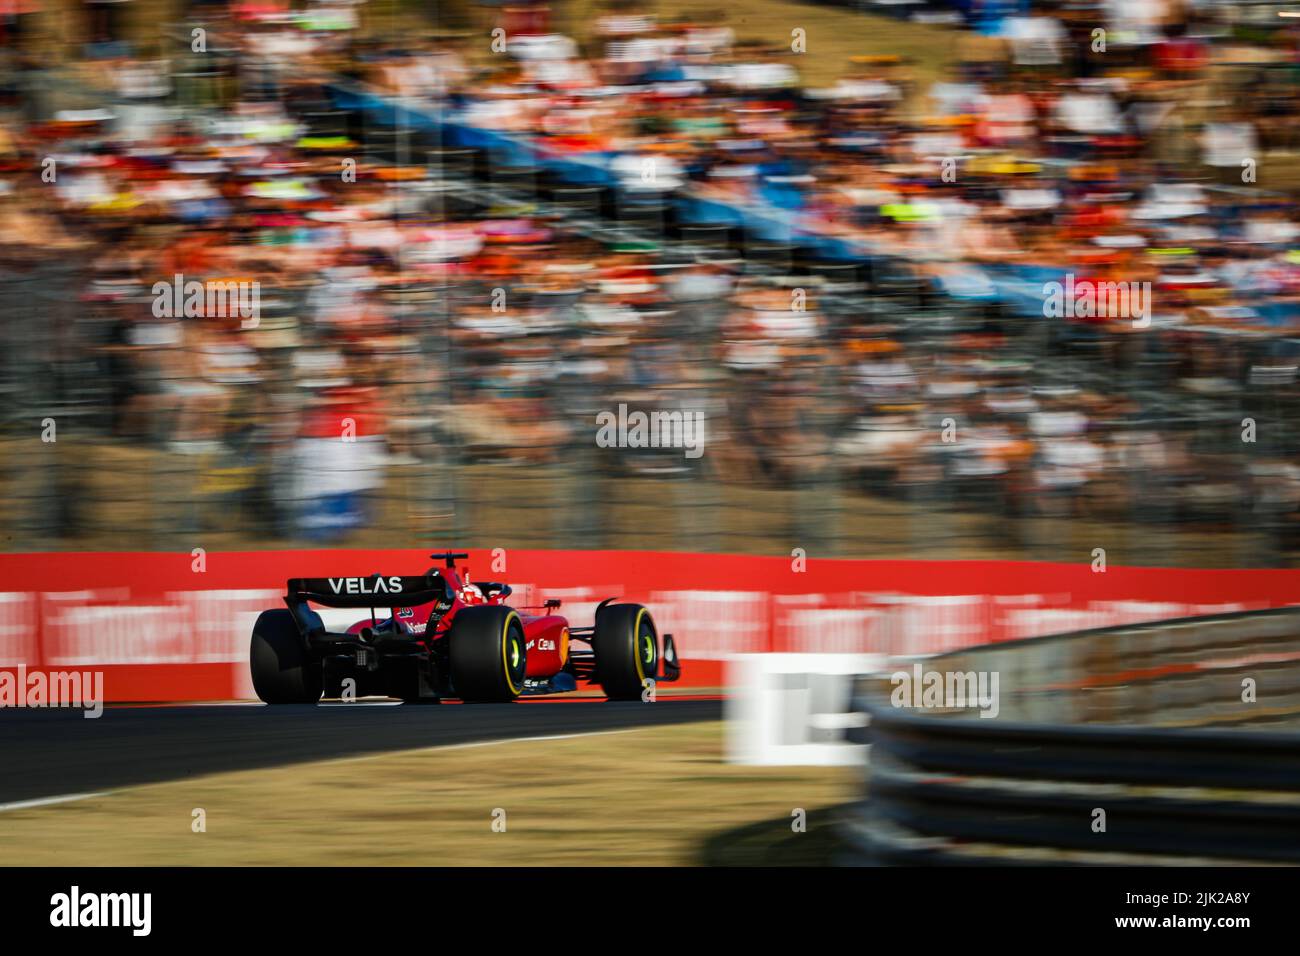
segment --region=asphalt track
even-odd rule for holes
[[[0,709],[0,804],[110,790],[147,783],[184,779],[198,775],[397,750],[720,719],[722,704],[718,699],[661,699],[654,703],[572,699],[496,705],[390,705],[365,702],[311,706],[218,705],[108,708],[99,719],[87,719],[76,709]]]

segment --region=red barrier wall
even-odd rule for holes
[[[718,685],[721,659],[733,653],[771,651],[830,651],[923,654],[974,644],[1088,627],[1300,603],[1300,571],[1111,568],[1096,573],[1088,563],[839,561],[741,556],[630,552],[510,551],[473,551],[467,564],[475,580],[508,580],[520,605],[555,595],[576,624],[589,623],[593,606],[607,595],[648,604],[663,630],[674,633],[685,664],[685,686]],[[206,554],[112,553],[0,555],[0,670],[103,670],[106,697],[117,701],[226,699],[251,696],[246,661],[248,630],[259,609],[278,606],[287,577],[420,572],[432,564],[424,551],[321,551]]]

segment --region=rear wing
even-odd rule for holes
[[[434,603],[450,603],[452,596],[448,582],[436,570],[420,576],[387,576],[376,574],[366,577],[311,578],[288,579],[286,602],[291,606],[310,601],[324,606],[342,608],[411,607]]]

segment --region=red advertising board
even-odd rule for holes
[[[475,580],[508,580],[522,605],[558,596],[574,624],[589,624],[594,604],[608,596],[648,604],[664,632],[673,632],[684,662],[684,686],[717,686],[723,661],[732,654],[772,651],[928,654],[976,644],[1100,626],[1300,603],[1300,571],[1156,569],[1000,561],[879,561],[639,552],[507,551],[473,551],[467,564]],[[432,564],[424,551],[359,551],[323,550],[233,553],[53,553],[0,555],[0,670],[103,670],[106,697],[114,701],[188,701],[251,697],[246,661],[249,630],[259,610],[279,606],[287,578],[418,572]]]

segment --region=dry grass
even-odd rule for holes
[[[812,832],[792,838],[789,823],[794,807],[814,812],[850,798],[855,774],[840,768],[742,768],[722,763],[722,723],[700,723],[558,740],[418,751],[211,776],[137,788],[101,798],[36,809],[0,813],[0,860],[9,865],[673,865],[698,863],[701,846],[721,833],[771,820],[772,841],[814,840]],[[206,810],[207,832],[191,832],[192,810]],[[506,832],[492,831],[494,809],[506,810]]]

